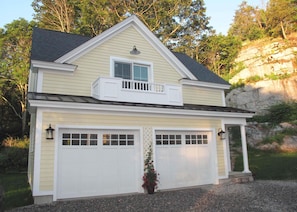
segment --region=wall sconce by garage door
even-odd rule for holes
[[[51,140],[53,139],[53,133],[55,129],[52,128],[50,123],[49,126],[46,130],[46,139]]]
[[[131,55],[139,55],[141,52],[137,49],[135,45],[134,45],[132,50],[130,52]]]
[[[220,127],[218,130],[218,135],[222,141],[223,140],[225,139],[225,131],[223,131]]]

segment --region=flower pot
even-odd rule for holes
[[[154,194],[154,186],[151,186],[147,187],[147,190],[148,194]]]

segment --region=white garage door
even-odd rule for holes
[[[161,189],[168,189],[186,187],[213,183],[213,172],[214,168],[211,155],[211,132],[183,132],[161,131],[156,131],[155,145],[156,149],[156,169],[159,174],[160,182],[158,188]]]
[[[139,137],[139,133],[135,131],[94,130],[68,129],[62,129],[59,133],[58,168],[57,191],[57,199],[82,197],[103,195],[107,195],[127,193],[137,192],[139,187],[140,172]]]

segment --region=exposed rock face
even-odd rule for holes
[[[282,101],[297,100],[297,43],[295,35],[288,43],[280,39],[272,41],[258,41],[248,46],[243,47],[236,61],[238,63],[243,63],[245,68],[231,79],[230,84],[235,83],[240,81],[244,81],[250,77],[257,76],[264,80],[247,84],[243,87],[232,90],[226,97],[226,105],[229,106],[253,111],[257,114],[263,114],[267,108]],[[292,77],[284,79],[270,80],[271,76],[283,76],[284,74],[288,74]]]
[[[264,78],[269,75],[274,74],[274,75],[291,74],[297,71],[296,64],[296,57],[297,49],[296,45],[294,46],[289,46],[285,41],[281,40],[276,40],[278,41],[271,42],[259,41],[251,45],[247,46],[242,49],[235,62],[238,63],[243,63],[245,68],[239,73],[233,77],[230,81],[231,84],[238,82],[239,80],[243,80],[253,76],[258,76]]]
[[[227,94],[226,99],[226,105],[229,106],[253,111],[257,114],[261,114],[265,113],[266,109],[272,105],[276,104],[283,101],[297,100],[297,75],[287,79],[281,80],[269,80],[256,82],[240,88],[234,89],[229,93]]]
[[[252,147],[257,149],[266,150],[280,150],[286,152],[297,152],[297,136],[285,136],[282,142],[280,142],[281,144],[274,142],[266,144],[263,144],[262,142],[264,138],[272,136],[277,134],[277,133],[289,128],[296,129],[297,127],[297,126],[293,125],[289,123],[281,123],[277,126],[272,127],[267,123],[248,123],[246,127],[247,139],[247,143]]]

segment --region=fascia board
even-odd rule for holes
[[[119,33],[132,25],[137,31],[141,33],[146,40],[171,64],[172,64],[175,69],[180,73],[183,78],[187,77],[191,79],[196,79],[196,77],[176,58],[170,50],[166,48],[162,42],[134,15],[119,23],[107,30],[74,49],[56,60],[55,62],[60,63],[72,63],[76,59],[88,52]]]
[[[159,114],[168,115],[199,116],[208,117],[243,118],[249,118],[253,117],[254,113],[244,113],[226,112],[210,111],[184,110],[169,108],[163,108],[143,107],[131,106],[111,105],[99,104],[81,103],[59,102],[46,101],[36,100],[29,100],[30,107],[60,109],[86,110],[99,111],[114,112],[118,112],[146,114]]]
[[[77,58],[89,51],[95,48],[106,40],[109,39],[115,35],[130,26],[128,25],[133,21],[135,17],[133,16],[132,16],[117,24],[98,35],[81,45],[57,59],[55,62],[61,63],[65,63],[66,62],[70,63]]]
[[[52,62],[48,62],[36,60],[31,60],[31,68],[34,69],[46,69],[50,70],[59,71],[74,72],[77,67],[76,65],[69,64],[65,64]]]
[[[194,80],[189,80],[184,79],[180,80],[181,84],[184,85],[190,85],[200,87],[212,88],[219,89],[224,89],[222,90],[230,89],[230,86],[232,85],[228,85],[213,83],[205,82]]]

